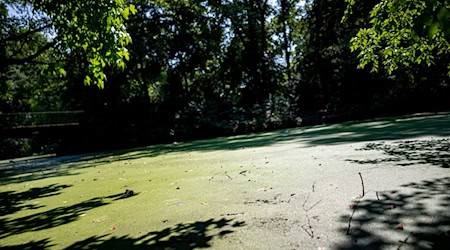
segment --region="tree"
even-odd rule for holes
[[[48,42],[29,54],[21,56],[13,55],[5,59],[2,67],[19,64],[36,63],[36,59],[43,53],[52,48],[58,51],[61,57],[64,58],[73,51],[83,50],[86,56],[88,67],[84,81],[88,85],[93,83],[102,89],[106,78],[104,71],[107,66],[125,68],[125,61],[130,58],[126,46],[132,41],[123,22],[132,14],[136,13],[136,8],[132,5],[127,4],[125,0],[100,1],[94,0],[79,0],[75,1],[67,0],[7,0],[6,5],[18,12],[27,12],[30,22],[25,23],[19,32],[10,32],[14,30],[3,30],[0,39],[0,44],[22,41],[26,41],[32,35],[39,32],[45,32],[49,38]],[[62,74],[66,74],[61,64],[57,64],[55,68]],[[20,20],[24,20],[23,16]]]
[[[450,3],[446,0],[382,0],[370,11],[370,24],[365,28],[361,28],[355,37],[351,38],[351,51],[358,51],[359,64],[358,67],[363,68],[367,65],[371,67],[373,72],[377,72],[382,68],[390,74],[402,67],[406,68],[410,68],[416,65],[425,65],[429,67],[440,62],[447,64],[447,76],[450,77]],[[344,23],[352,12],[352,8],[357,4],[355,0],[346,0],[349,4],[343,19]]]

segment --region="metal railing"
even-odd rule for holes
[[[16,113],[0,113],[0,128],[7,129],[35,128],[44,127],[71,126],[79,125],[80,121],[82,120],[84,115],[84,111],[53,111],[49,112],[38,112]]]

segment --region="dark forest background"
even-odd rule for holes
[[[137,12],[124,22],[133,42],[127,46],[129,59],[124,69],[105,67],[106,80],[103,88],[85,85],[85,78],[88,67],[85,50],[79,49],[60,51],[52,46],[53,33],[45,15],[31,15],[30,7],[20,1],[9,1],[0,4],[1,23],[0,60],[0,116],[11,113],[62,111],[83,111],[79,126],[43,132],[35,131],[29,135],[13,136],[5,132],[0,137],[0,159],[53,152],[64,154],[204,138],[358,119],[417,112],[449,110],[450,88],[447,73],[448,56],[443,56],[430,65],[400,68],[392,75],[384,71],[372,72],[370,68],[357,70],[359,62],[356,53],[350,51],[350,39],[356,35],[359,29],[369,25],[369,13],[379,1],[365,1],[354,7],[352,16],[341,22],[348,4],[344,1],[328,0],[303,1],[287,0],[184,0],[152,1],[132,0]]]

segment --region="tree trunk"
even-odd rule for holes
[[[281,20],[283,36],[283,48],[285,56],[286,68],[286,72],[288,79],[288,83],[290,84],[292,80],[291,66],[290,55],[289,47],[290,41],[290,34],[288,30],[288,26],[287,23],[289,7],[288,4],[288,0],[280,0],[281,12],[281,17],[280,15]]]

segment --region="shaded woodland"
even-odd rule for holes
[[[397,65],[394,73],[389,69],[359,68],[361,59],[352,48],[351,40],[362,29],[370,26],[370,13],[381,1],[362,1],[352,7],[352,13],[343,21],[350,1],[314,0],[305,1],[287,0],[157,0],[153,1],[131,0],[124,2],[132,6],[122,10],[123,26],[131,39],[125,38],[126,48],[113,53],[106,51],[104,57],[94,57],[98,51],[93,44],[99,43],[100,50],[120,41],[88,29],[71,30],[73,25],[64,26],[61,18],[75,21],[78,11],[66,17],[52,8],[51,1],[19,1],[10,0],[0,2],[0,115],[11,113],[60,111],[84,111],[79,126],[68,130],[36,131],[26,136],[12,135],[4,131],[0,135],[0,158],[8,158],[40,153],[72,153],[254,132],[306,125],[416,112],[448,110],[450,106],[449,65],[449,50],[436,53],[431,63]],[[443,1],[423,1],[437,8],[422,10],[427,20],[418,18],[414,27],[435,29],[434,23],[438,23],[444,38],[448,40],[448,5]],[[94,16],[85,20],[89,27],[97,25],[96,10]],[[115,10],[98,2],[98,14],[104,8]],[[104,22],[115,23],[115,19],[108,14]],[[118,62],[119,67],[110,64],[108,60]],[[87,36],[92,43],[81,43]],[[86,1],[89,7],[97,1]],[[438,35],[428,32],[432,38]]]

